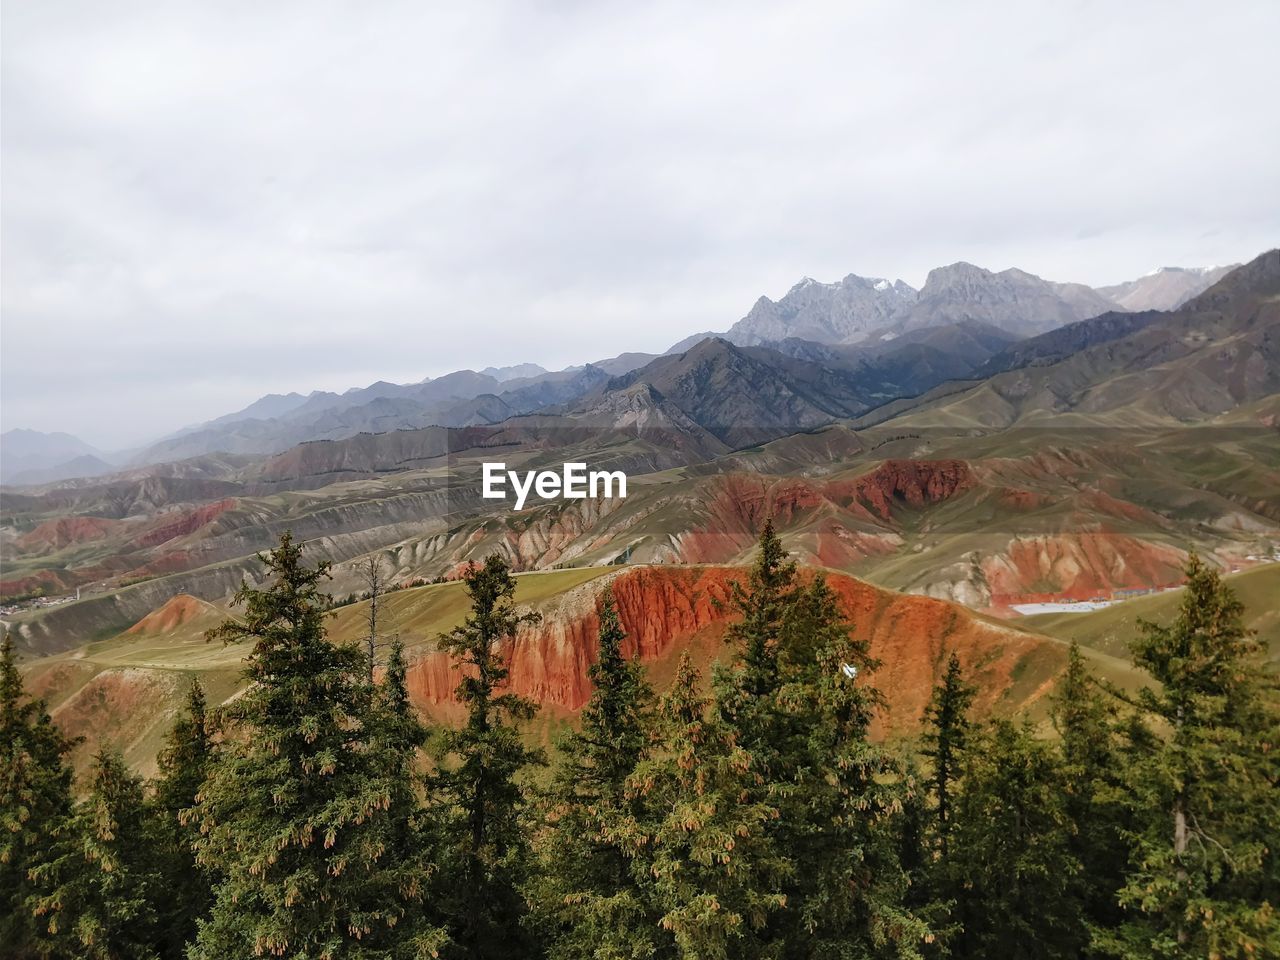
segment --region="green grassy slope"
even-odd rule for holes
[[[1163,624],[1175,619],[1181,599],[1180,590],[1135,598],[1100,610],[1084,613],[1040,614],[1021,618],[1013,623],[1025,628],[1118,657],[1126,656],[1128,640],[1137,634],[1139,619]],[[1246,624],[1269,644],[1271,660],[1280,661],[1280,564],[1269,564],[1231,575],[1225,578],[1244,605]]]

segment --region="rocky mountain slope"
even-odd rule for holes
[[[1053,283],[1021,270],[1009,269],[996,273],[965,262],[960,262],[931,271],[915,303],[898,321],[906,330],[966,320],[986,322],[1018,336],[1030,336],[1115,309],[1111,301],[1082,284]]]
[[[1175,311],[1137,319],[1132,323],[1104,318],[1100,338],[1091,337],[1089,324],[1066,331],[1060,351],[1052,337],[1038,342],[1044,357],[1037,356],[1037,345],[1021,346],[1024,358],[1034,364],[1001,372],[964,391],[944,388],[911,402],[889,406],[867,419],[909,425],[962,424],[987,427],[1045,423],[1071,415],[1070,423],[1131,425],[1189,422],[1226,413],[1241,405],[1276,395],[1280,387],[1280,252],[1275,249],[1251,261]],[[1078,337],[1083,349],[1070,352],[1072,337]]]
[[[1199,268],[1163,267],[1140,278],[1115,285],[1098,288],[1097,292],[1125,310],[1138,311],[1175,309],[1207,289],[1240,265],[1233,265]]]
[[[777,303],[762,295],[749,313],[730,328],[724,338],[740,345],[747,346],[794,337],[826,343],[844,343],[858,340],[872,331],[888,325],[917,299],[917,291],[900,280],[892,281],[881,278],[866,278],[851,274],[836,283],[822,283],[807,277],[792,287]]]
[[[1262,422],[1055,430],[873,427],[830,426],[735,452],[679,451],[688,427],[664,427],[660,402],[641,384],[631,413],[662,418],[636,430],[623,425],[606,444],[602,433],[586,427],[573,445],[562,421],[540,433],[533,417],[521,444],[508,425],[476,432],[497,444],[450,452],[439,430],[440,455],[408,467],[390,443],[415,439],[413,432],[357,438],[370,446],[356,462],[349,442],[310,444],[274,460],[279,486],[238,484],[72,491],[81,513],[70,514],[65,492],[2,502],[12,524],[6,528],[6,593],[36,584],[55,596],[81,585],[89,590],[82,600],[19,615],[9,624],[22,648],[48,651],[126,626],[176,592],[223,600],[253,565],[252,557],[288,528],[335,560],[338,592],[359,589],[353,562],[377,552],[399,583],[453,573],[465,561],[498,551],[520,570],[605,566],[625,557],[637,563],[731,563],[746,560],[763,519],[773,516],[790,551],[804,562],[845,570],[886,586],[958,601],[979,610],[1003,613],[1014,603],[1093,596],[1175,583],[1190,547],[1228,567],[1272,550],[1280,535],[1280,437]],[[518,514],[507,504],[481,500],[478,462],[496,452],[514,466],[557,465],[567,459],[629,467],[630,487],[626,500],[533,500]],[[345,450],[341,472],[329,456]]]
[[[828,344],[859,343],[880,334],[976,321],[994,326],[1013,336],[1031,336],[1111,311],[1169,310],[1181,305],[1225,276],[1234,267],[1192,268],[1166,268],[1134,281],[1096,289],[1077,283],[1051,282],[1019,269],[993,272],[963,261],[932,270],[919,292],[903,282],[852,275],[832,284],[804,278],[777,302],[762,296],[749,313],[722,336],[741,346],[768,344],[793,338]],[[678,353],[692,345],[692,337],[671,349]]]

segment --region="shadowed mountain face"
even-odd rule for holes
[[[1186,423],[1222,415],[1240,406],[1272,397],[1280,390],[1280,251],[1270,251],[1235,271],[1178,310],[1129,318],[1108,315],[1016,345],[1010,352],[989,362],[994,367],[1013,366],[964,391],[940,387],[937,392],[875,412],[868,420],[896,419],[899,423],[915,425],[945,424],[996,427],[1047,422],[1069,415],[1068,423],[1136,426],[1153,423]]]
[[[800,430],[815,427],[868,408],[873,404],[856,376],[846,371],[791,357],[766,348],[741,348],[721,339],[709,339],[682,354],[666,357],[626,376],[609,381],[595,396],[602,396],[643,383],[685,413],[694,422],[732,448],[747,446]]]
[[[963,322],[902,332],[884,331],[857,344],[831,345],[793,338],[766,344],[769,348],[797,359],[806,360],[855,374],[866,396],[873,397],[877,405],[901,396],[916,396],[942,382],[966,377],[1017,342],[1017,338],[997,327],[975,321]]]

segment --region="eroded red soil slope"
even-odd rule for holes
[[[891,703],[886,729],[908,729],[917,724],[948,654],[955,649],[979,686],[979,711],[1028,703],[1043,694],[1065,660],[1064,650],[1051,641],[992,625],[945,601],[893,593],[848,576],[831,574],[828,581],[840,598],[855,635],[869,641],[872,655],[883,662],[872,680]],[[699,568],[652,567],[631,569],[611,579],[629,653],[656,667],[655,678],[661,678],[668,660],[686,648],[694,648],[704,660],[723,653],[722,633],[732,615],[726,604],[732,581],[746,576],[743,568]],[[562,595],[540,625],[524,628],[504,651],[511,671],[511,689],[545,705],[571,711],[581,708],[591,693],[587,671],[594,655],[598,622],[595,599],[606,581],[597,580]],[[449,713],[458,676],[443,653],[427,653],[411,666],[409,680],[414,699],[433,712]]]

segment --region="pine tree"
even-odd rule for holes
[[[196,863],[194,845],[200,833],[189,812],[195,807],[212,759],[212,745],[205,693],[198,680],[193,679],[188,692],[186,712],[175,722],[158,757],[159,772],[151,805],[152,814],[156,820],[157,854],[162,877],[158,905],[161,955],[166,958],[184,958],[187,944],[195,938],[198,920],[208,914],[213,902],[212,883],[208,873]]]
[[[787,736],[778,726],[783,722],[775,700],[780,681],[781,637],[788,611],[796,596],[796,564],[788,559],[771,520],[767,519],[759,536],[757,553],[746,584],[731,582],[728,605],[737,616],[728,628],[725,639],[734,652],[730,666],[716,665],[713,671],[714,704],[723,721],[731,727],[736,742],[751,753],[753,761],[753,798],[769,803],[771,786],[786,775],[781,770],[780,742]]]
[[[224,708],[227,731],[194,810],[201,831],[196,861],[220,877],[211,918],[202,923],[191,956],[197,960],[270,954],[303,957],[383,958],[432,955],[440,943],[423,902],[429,875],[418,861],[396,862],[386,840],[397,829],[391,810],[398,788],[370,744],[376,715],[365,655],[357,647],[332,645],[325,637],[324,622],[330,601],[318,584],[329,574],[327,561],[310,568],[302,562],[302,549],[286,532],[276,550],[262,558],[274,580],[266,591],[243,585],[234,599],[245,607],[244,621],[228,620],[210,638],[254,641],[245,672],[250,688]]]
[[[1070,824],[1069,847],[1075,859],[1086,866],[1088,872],[1080,877],[1078,895],[1083,899],[1085,918],[1093,930],[1114,927],[1120,916],[1116,895],[1124,879],[1127,855],[1123,832],[1126,821],[1119,799],[1119,772],[1125,768],[1119,752],[1116,712],[1088,668],[1077,644],[1071,644],[1066,672],[1058,683],[1052,701],[1051,717],[1058,736],[1064,808]]]
[[[427,740],[428,732],[411,701],[408,691],[408,665],[402,643],[398,637],[390,641],[386,664],[382,680],[375,686],[373,718],[367,725],[371,751],[375,760],[385,765],[385,775],[393,788],[389,809],[395,812],[394,821],[406,829],[415,818],[420,807],[418,756]],[[407,854],[407,849],[401,849],[401,856]]]
[[[726,632],[726,642],[739,648],[740,672],[738,685],[747,697],[762,697],[776,689],[778,678],[779,637],[794,588],[796,565],[787,556],[770,518],[766,521],[759,538],[757,554],[746,587],[737,582],[732,583],[730,603],[740,617]]]
[[[932,812],[930,801],[930,781],[920,770],[915,755],[908,753],[899,759],[901,770],[901,812],[894,823],[898,865],[906,876],[907,887],[903,899],[905,907],[928,922],[934,941],[945,931],[945,910],[940,908],[933,886]]]
[[[769,829],[779,851],[794,865],[783,888],[788,908],[773,918],[773,936],[789,957],[916,957],[931,935],[927,925],[906,906],[909,879],[898,857],[899,818],[905,799],[904,771],[892,753],[870,739],[871,722],[884,701],[870,680],[878,665],[864,641],[854,639],[836,596],[821,575],[805,586],[793,589],[788,596],[779,633],[779,685],[773,700],[773,784],[769,794],[781,814]]]
[[[963,678],[963,672],[957,653],[951,652],[943,679],[935,688],[925,713],[924,754],[931,761],[933,790],[935,802],[935,824],[939,850],[942,856],[946,856],[951,814],[952,793],[958,774],[969,728],[968,712],[975,691]]]
[[[652,716],[653,695],[639,663],[623,656],[624,635],[611,590],[607,589],[599,601],[598,657],[588,670],[594,690],[581,715],[580,729],[567,735],[559,745],[560,760],[544,804],[544,825],[539,837],[540,873],[531,891],[549,940],[549,955],[557,960],[651,956],[657,925],[642,887],[633,877],[631,858],[613,835],[621,822],[635,811],[626,794],[626,781],[646,754]]]
[[[36,901],[45,890],[31,880],[31,872],[58,856],[58,848],[69,843],[73,835],[71,790],[72,774],[65,757],[75,744],[59,731],[47,713],[43,702],[27,697],[17,666],[12,638],[6,635],[0,643],[0,942],[15,960],[52,954],[49,927],[56,931],[70,921],[62,911],[47,903],[39,918],[35,915]]]
[[[37,901],[37,914],[50,918],[50,955],[84,957],[90,960],[150,960],[157,957],[158,925],[154,904],[159,894],[160,877],[154,852],[156,838],[147,815],[141,779],[130,772],[119,755],[102,748],[94,757],[88,797],[74,811],[74,832],[63,842],[56,843],[46,858],[31,873],[42,892]]]
[[[437,771],[428,779],[434,802],[441,805],[450,928],[458,956],[472,958],[526,957],[534,950],[522,921],[527,910],[519,889],[526,879],[529,859],[527,837],[520,820],[526,801],[519,777],[528,767],[543,762],[540,752],[524,746],[518,727],[536,714],[534,702],[502,689],[509,675],[497,647],[510,641],[520,626],[541,619],[534,613],[518,614],[514,605],[515,582],[503,557],[491,554],[482,565],[471,564],[463,576],[473,608],[463,624],[438,639],[439,648],[455,656],[463,675],[455,694],[468,712],[464,726],[444,732]]]
[[[375,689],[372,716],[366,723],[367,737],[375,774],[386,784],[387,800],[380,827],[388,861],[409,869],[415,885],[425,884],[436,876],[437,869],[432,859],[423,798],[423,779],[419,769],[420,754],[428,738],[428,732],[409,696],[407,679],[408,667],[402,642],[397,637],[390,641],[383,677]],[[429,943],[437,933],[434,927],[428,926],[419,932],[420,943]]]
[[[1112,690],[1137,708],[1155,732],[1133,737],[1137,748],[1127,778],[1137,821],[1132,832],[1129,872],[1119,898],[1127,917],[1115,933],[1099,936],[1100,945],[1125,958],[1258,957],[1280,955],[1280,708],[1280,687],[1263,662],[1264,646],[1242,626],[1242,605],[1216,573],[1193,554],[1186,568],[1187,581],[1177,619],[1167,627],[1145,622],[1131,647],[1134,664],[1146,671],[1159,686],[1142,688],[1135,697]]]
[[[1088,941],[1079,876],[1083,868],[1071,851],[1071,824],[1065,808],[1062,778],[1052,746],[1033,737],[1029,727],[998,720],[965,752],[963,786],[954,800],[948,854],[941,867],[947,877],[946,892],[956,900],[954,915],[962,930],[949,944],[952,957],[979,960],[996,957],[1012,960],[1066,960],[1080,956]]]
[[[660,705],[654,753],[640,762],[629,781],[629,792],[636,802],[636,815],[617,829],[618,840],[629,846],[638,876],[646,879],[661,931],[666,931],[675,945],[659,940],[657,955],[714,959],[761,957],[768,941],[763,937],[771,917],[786,906],[782,887],[791,868],[770,839],[769,826],[778,816],[777,808],[751,798],[742,785],[755,779],[751,754],[735,741],[733,731],[698,691],[699,677],[686,651],[682,656],[673,686]]]
[[[773,850],[788,864],[781,890],[787,909],[775,912],[758,937],[780,956],[835,957],[865,954],[914,956],[929,931],[903,906],[909,880],[897,861],[897,828],[893,821],[902,805],[903,777],[891,754],[869,741],[870,722],[883,701],[868,679],[877,667],[864,642],[854,640],[835,594],[820,575],[801,585],[770,523],[762,530],[758,555],[746,586],[735,586],[732,603],[740,615],[727,634],[737,653],[732,668],[714,673],[716,717],[751,762],[741,767],[740,796],[778,812],[765,828]]]

